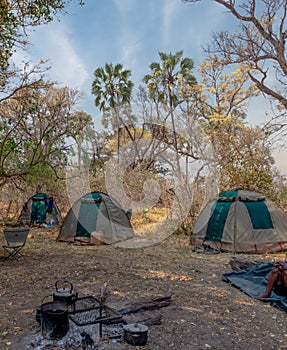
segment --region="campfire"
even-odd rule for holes
[[[106,325],[103,329],[102,337],[100,337],[99,331],[99,327],[95,327],[95,325],[84,326],[80,327],[75,324],[74,322],[70,321],[69,324],[69,330],[65,336],[61,339],[56,340],[46,339],[41,333],[40,329],[34,334],[33,339],[30,345],[31,349],[38,350],[57,350],[55,349],[64,350],[87,350],[100,349],[100,345],[104,350],[109,343],[111,349],[114,345],[117,349],[121,348],[120,344],[124,344],[123,335],[122,324]]]
[[[108,349],[122,349],[126,348],[126,343],[133,345],[144,345],[148,339],[148,326],[161,323],[161,317],[150,318],[129,324],[123,316],[145,310],[149,310],[169,305],[171,300],[171,296],[158,297],[132,303],[119,310],[115,310],[106,304],[107,295],[108,295],[106,282],[101,288],[100,295],[98,298],[90,295],[80,297],[73,291],[73,287],[71,283],[67,281],[62,281],[66,287],[58,289],[59,281],[56,281],[56,293],[53,294],[53,301],[42,303],[36,310],[36,319],[39,326],[33,336],[30,344],[30,348],[36,350],[48,350],[52,349],[79,350]]]

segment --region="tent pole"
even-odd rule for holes
[[[234,214],[234,231],[233,248],[233,252],[235,255],[236,251],[236,247],[237,233],[237,206],[239,197],[238,193],[240,192],[237,190],[235,201]]]

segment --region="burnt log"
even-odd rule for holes
[[[138,312],[141,311],[151,310],[169,306],[171,302],[171,295],[168,295],[164,296],[154,297],[148,298],[144,298],[130,303],[123,308],[119,310],[117,310],[120,314],[125,315]]]

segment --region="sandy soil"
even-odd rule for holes
[[[81,296],[90,295],[99,296],[101,286],[107,281],[109,290],[107,305],[117,308],[128,301],[151,296],[172,294],[172,301],[169,306],[135,315],[143,318],[161,315],[161,324],[149,327],[147,344],[136,349],[180,349],[184,350],[193,349],[242,349],[254,350],[287,349],[287,330],[286,313],[258,300],[249,297],[221,279],[222,274],[231,270],[229,262],[232,255],[228,253],[212,254],[201,254],[192,252],[187,236],[172,236],[160,244],[140,249],[124,249],[111,246],[78,246],[55,242],[57,230],[45,230],[33,227],[24,250],[24,256],[21,261],[4,260],[4,250],[0,254],[1,279],[0,294],[1,298],[0,313],[0,349],[6,350],[33,349],[34,336],[41,334],[38,324],[35,319],[35,310],[46,295],[51,295],[55,290],[55,280],[66,279],[73,283],[74,290]],[[134,347],[123,342],[119,343],[104,339],[100,343],[95,339],[96,349],[133,349]],[[282,260],[286,258],[284,254],[248,256],[249,259],[259,259],[267,261]],[[61,349],[56,345],[49,345],[45,349]]]

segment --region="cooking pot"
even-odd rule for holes
[[[66,280],[57,280],[55,284],[56,292],[53,293],[53,301],[58,301],[66,303],[69,306],[73,305],[74,306],[76,301],[78,298],[78,293],[73,292],[73,287],[72,283]]]
[[[58,301],[53,301],[51,302],[47,302],[41,305],[40,312],[40,318],[41,330],[42,336],[48,339],[61,339],[66,335],[69,330],[68,304]]]
[[[148,337],[148,328],[147,326],[142,324],[135,323],[133,324],[124,325],[123,327],[124,333],[124,340],[129,344],[136,346],[142,346],[146,344]]]

